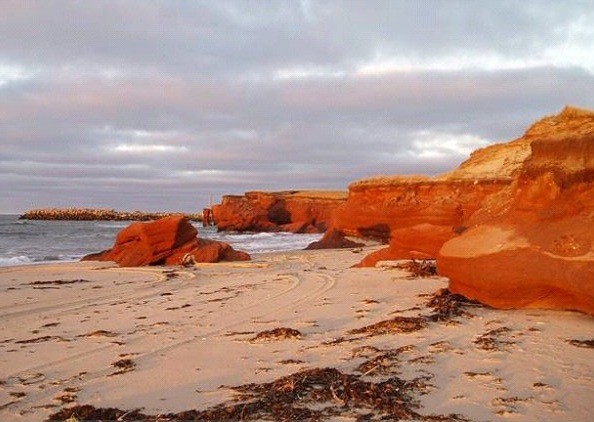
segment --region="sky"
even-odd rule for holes
[[[593,0],[403,1],[296,1],[185,1],[181,0],[61,1],[0,0],[0,213],[19,213],[31,208],[76,206],[130,210],[194,212],[221,200],[221,196],[255,190],[330,189],[346,190],[351,182],[376,175],[411,174],[438,174],[456,168],[474,149],[517,138],[538,118],[557,113],[567,104],[594,109],[594,4]]]

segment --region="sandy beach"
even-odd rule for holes
[[[252,262],[201,264],[190,267],[117,268],[114,264],[93,262],[1,268],[0,273],[0,420],[41,421],[63,409],[87,404],[99,409],[115,408],[158,420],[171,420],[176,413],[211,409],[221,404],[253,403],[272,391],[280,393],[296,392],[293,408],[322,412],[316,415],[334,420],[394,417],[388,408],[358,397],[347,384],[375,391],[390,385],[406,420],[529,421],[591,421],[594,396],[594,318],[574,312],[536,310],[502,311],[455,301],[442,303],[450,312],[435,310],[435,293],[447,286],[447,279],[436,277],[414,277],[407,271],[387,264],[376,268],[351,268],[370,248],[349,250],[305,251],[254,255]],[[301,392],[295,380],[305,384],[307,377],[337,378],[343,381],[318,392],[311,385]],[[258,418],[277,418],[262,410]]]

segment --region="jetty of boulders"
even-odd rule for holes
[[[19,219],[42,220],[61,220],[84,221],[102,220],[105,221],[146,221],[155,220],[175,215],[182,215],[193,221],[202,221],[202,213],[189,214],[185,213],[163,212],[122,211],[118,211],[111,209],[79,208],[44,208],[40,209],[33,209],[26,212]]]

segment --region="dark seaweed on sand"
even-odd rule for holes
[[[478,302],[469,300],[460,295],[451,293],[447,288],[443,288],[434,293],[425,305],[433,310],[429,315],[421,315],[414,317],[409,317],[399,316],[360,328],[350,330],[348,334],[365,334],[368,336],[372,336],[388,334],[411,333],[426,328],[430,323],[437,322],[449,322],[460,316],[469,317],[474,316],[466,310],[470,307],[483,306]]]
[[[351,330],[347,333],[352,334],[366,334],[369,336],[373,336],[387,334],[410,333],[411,332],[417,331],[427,326],[427,322],[426,318],[422,316],[418,317],[406,317],[398,316],[388,320],[381,321],[377,323],[360,328]]]
[[[128,413],[118,409],[97,409],[90,406],[82,406],[66,409],[50,416],[49,420],[64,420],[74,415],[80,420],[156,421],[235,421],[272,420],[277,421],[330,420],[337,417],[353,417],[359,420],[406,420],[435,421],[468,421],[459,415],[422,415],[418,413],[419,403],[415,395],[422,391],[425,385],[424,380],[416,379],[409,381],[394,377],[378,382],[363,381],[361,376],[343,373],[335,368],[318,368],[301,371],[281,378],[269,383],[255,384],[247,384],[230,388],[238,393],[235,401],[226,402],[205,410],[194,410],[155,416],[142,414],[137,409]]]
[[[480,349],[488,351],[503,351],[509,345],[515,344],[514,342],[503,337],[511,332],[511,329],[507,327],[499,327],[501,328],[494,329],[487,332],[478,337],[473,343]]]
[[[568,343],[574,346],[584,348],[594,348],[594,339],[586,340],[582,340],[572,339],[570,340],[566,340]]]
[[[437,266],[435,260],[427,260],[425,259],[420,261],[415,259],[411,260],[397,266],[397,268],[405,270],[411,273],[410,278],[422,278],[436,276],[437,274]]]
[[[89,280],[81,279],[77,279],[73,280],[63,280],[41,281],[35,281],[27,284],[30,285],[36,285],[34,286],[43,285],[62,285],[71,284],[82,283],[86,283],[90,282]]]
[[[435,292],[426,303],[427,307],[432,308],[433,312],[428,317],[429,320],[433,322],[442,321],[449,321],[457,317],[472,317],[473,315],[466,311],[467,309],[473,307],[479,307],[483,306],[480,302],[468,299],[461,295],[453,293],[448,288],[442,288]]]
[[[286,327],[280,327],[275,329],[259,332],[255,337],[250,340],[252,342],[266,341],[270,341],[286,339],[298,339],[302,338],[302,333],[298,330]]]
[[[128,411],[112,408],[99,409],[89,405],[67,408],[50,416],[48,420],[64,421],[74,415],[78,420],[158,421],[242,421],[266,420],[281,421],[312,421],[331,420],[339,417],[354,418],[359,421],[372,420],[409,420],[433,422],[463,422],[469,420],[457,414],[441,415],[424,415],[417,413],[420,406],[418,396],[427,393],[427,378],[418,378],[408,381],[395,376],[379,381],[368,381],[364,379],[368,375],[391,375],[396,372],[400,354],[408,349],[406,347],[382,352],[362,364],[356,370],[361,374],[348,374],[333,368],[318,368],[303,370],[267,383],[257,384],[253,383],[228,388],[238,393],[235,399],[204,410],[193,409],[177,413],[154,415],[142,414],[139,409]],[[365,334],[369,336],[394,333],[410,333],[424,328],[431,323],[448,321],[461,316],[473,316],[465,310],[469,307],[480,305],[446,289],[441,289],[431,296],[426,305],[433,310],[430,314],[413,317],[399,317],[350,331],[349,334]],[[260,333],[252,340],[276,338],[297,337],[298,330],[283,328]],[[348,340],[340,337],[336,343]]]

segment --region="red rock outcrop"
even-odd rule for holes
[[[81,260],[113,261],[124,267],[154,265],[178,265],[188,261],[201,262],[236,261],[250,260],[250,256],[244,252],[234,250],[231,246],[225,243],[206,239],[199,239],[197,230],[191,225],[188,219],[182,216],[173,216],[146,223],[133,223],[118,233],[114,246],[109,250],[85,256]]]
[[[390,242],[388,248],[369,255],[361,262],[360,266],[374,266],[378,260],[392,259],[429,258],[435,257],[443,243],[456,235],[457,231],[462,230],[467,218],[479,208],[483,199],[489,195],[500,190],[510,182],[506,180],[489,179],[459,180],[438,180],[426,178],[393,178],[389,179],[377,179],[355,183],[350,186],[349,199],[346,206],[337,210],[333,228],[338,229],[351,236],[370,237]]]
[[[594,112],[567,107],[561,114],[543,119],[532,126],[523,137],[529,142],[531,154],[522,167],[519,177],[508,188],[484,201],[482,208],[469,218],[467,231],[445,243],[438,254],[438,272],[450,278],[450,290],[497,308],[550,308],[576,310],[594,315]]]
[[[284,192],[247,192],[243,196],[233,195],[224,196],[220,205],[213,206],[213,215],[219,231],[241,231],[272,232],[285,231],[297,233],[320,233],[325,231],[332,216],[333,211],[346,200],[346,192],[324,191],[288,191]]]
[[[518,173],[520,166],[529,155],[529,143],[523,138],[509,143],[494,145],[475,151],[467,161],[454,171],[434,178],[423,176],[395,176],[366,179],[350,184],[347,202],[336,209],[330,228],[349,236],[374,239],[389,243],[389,247],[373,253],[364,258],[358,266],[374,266],[379,260],[435,258],[442,245],[465,228],[468,218],[481,208],[484,199],[510,185]],[[332,247],[325,237],[318,243]]]
[[[334,249],[355,248],[365,246],[365,244],[363,243],[348,239],[343,233],[337,230],[330,230],[324,237],[324,241],[319,241],[313,242],[306,247],[305,250],[328,249]]]

